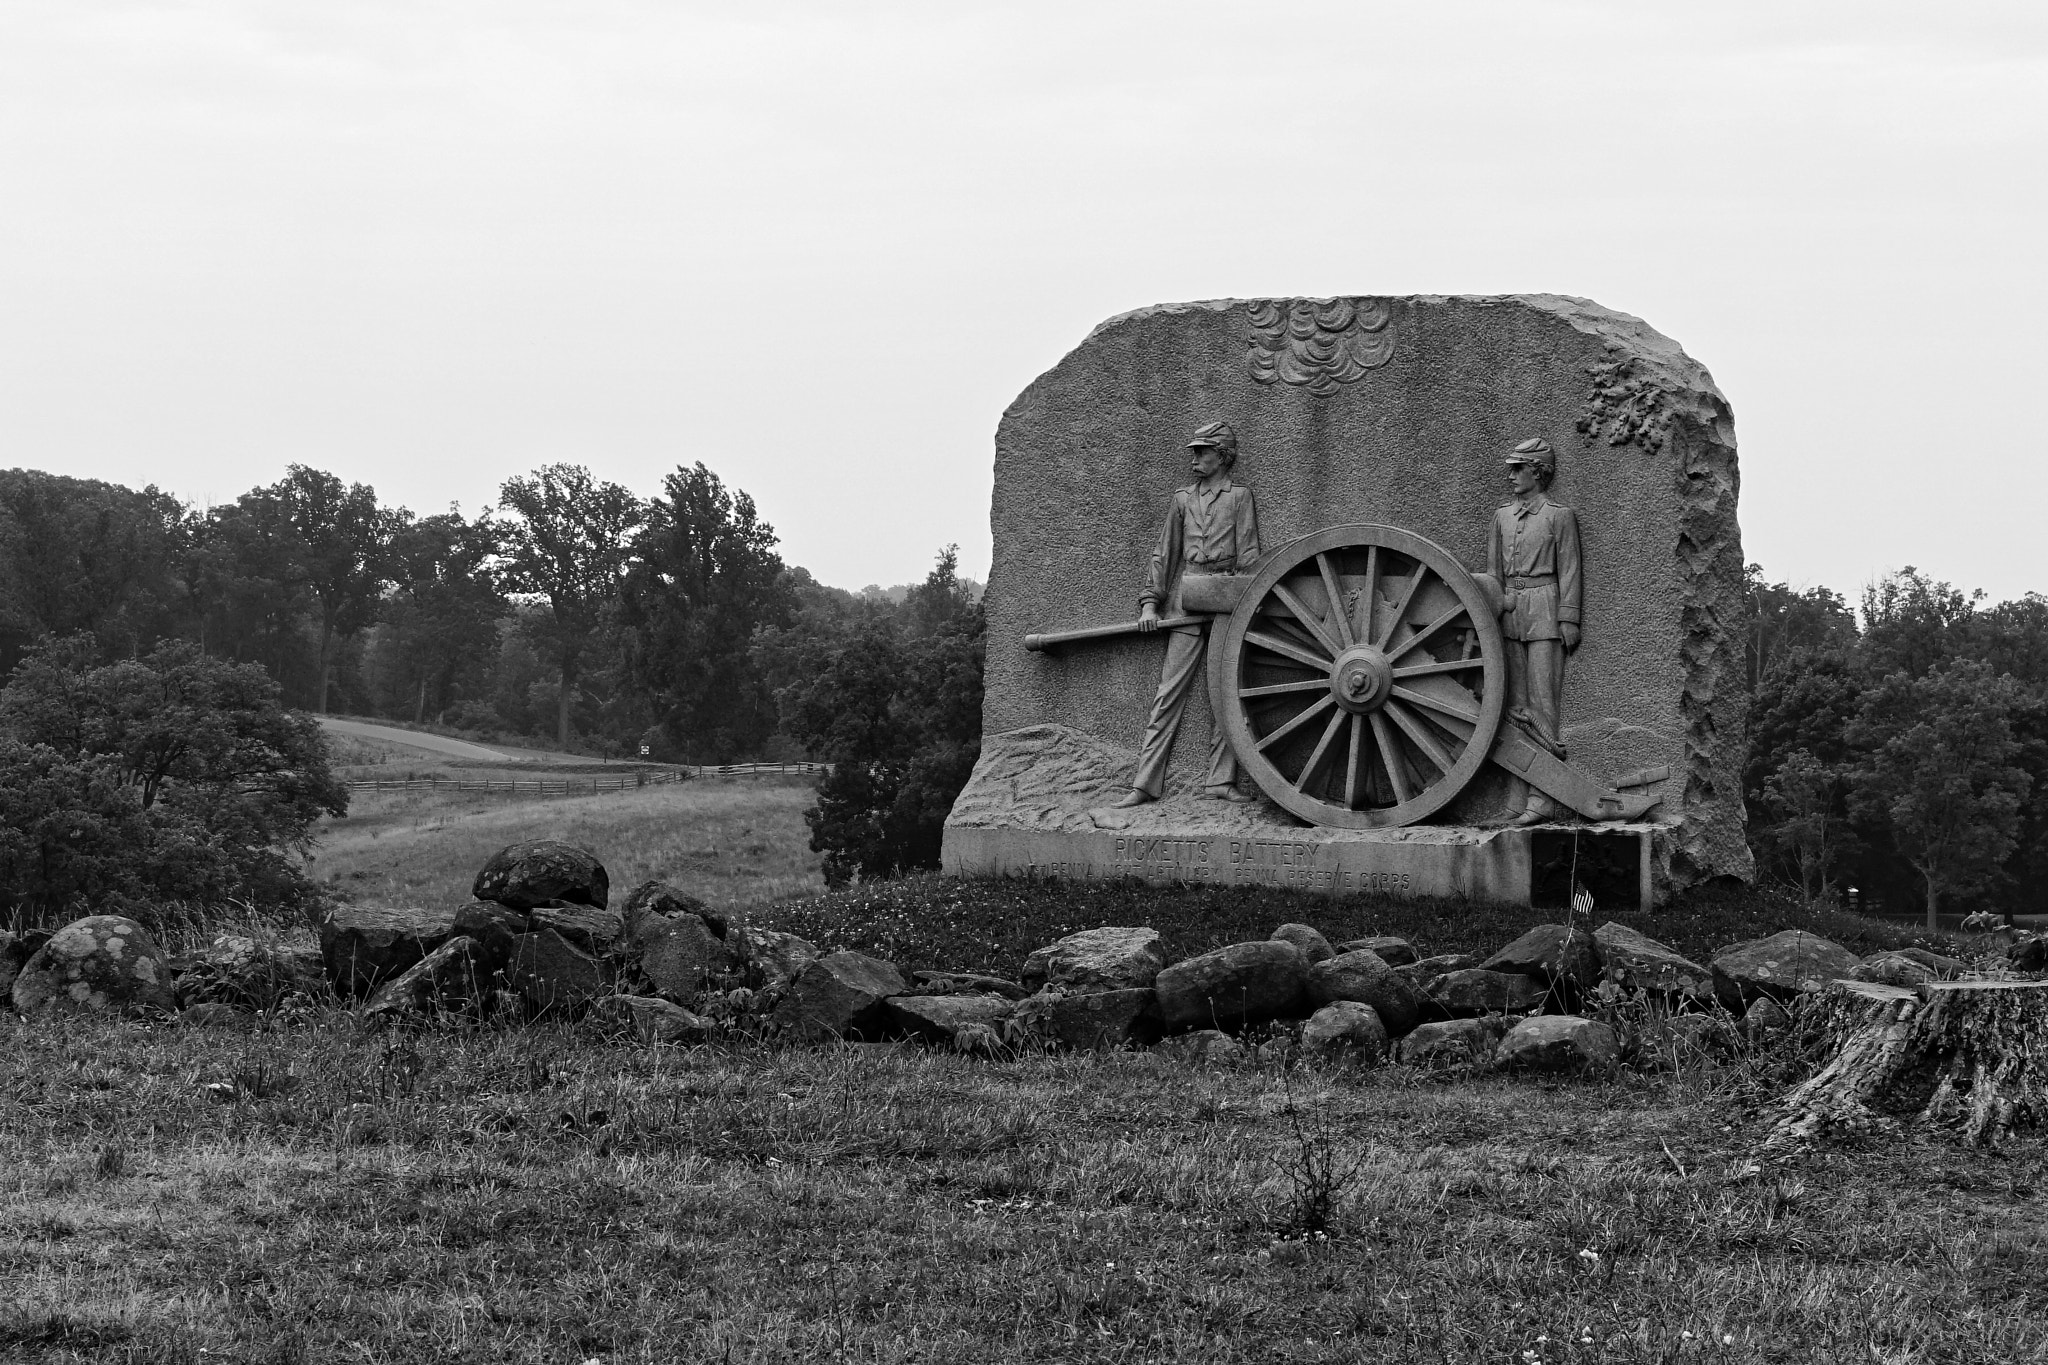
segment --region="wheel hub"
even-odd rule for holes
[[[1379,710],[1388,699],[1393,682],[1391,661],[1383,651],[1367,645],[1357,645],[1343,651],[1336,658],[1330,677],[1330,689],[1338,706],[1355,714],[1366,714]]]

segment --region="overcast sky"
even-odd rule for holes
[[[2037,491],[2048,457],[2033,410],[2048,363],[2048,4],[2030,3],[1287,3],[633,3],[628,0],[124,4],[106,0],[6,0],[0,37],[0,461],[222,500],[309,462],[420,511],[488,505],[505,476],[564,459],[650,494],[673,465],[700,459],[755,497],[790,560],[841,586],[910,581],[952,540],[975,577],[986,573],[992,431],[1005,404],[1104,317],[1151,302],[1231,296],[1553,291],[1645,317],[1711,368],[1738,415],[1746,551],[1775,577],[1845,590],[1908,562],[2001,598],[2048,586]]]

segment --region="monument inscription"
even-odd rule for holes
[[[1741,558],[1732,421],[1707,372],[1644,324],[1579,299],[1520,297],[1230,301],[1149,309],[1108,322],[1012,405],[998,434],[983,759],[948,820],[945,865],[964,874],[1280,882],[1326,890],[1528,898],[1533,831],[1581,830],[1640,845],[1643,899],[1709,875],[1748,875],[1739,796]],[[1136,586],[1136,611],[1116,602],[1118,584]]]

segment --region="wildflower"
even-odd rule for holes
[[[1731,1333],[1723,1335],[1722,1342],[1723,1346],[1733,1346],[1735,1343],[1735,1336]]]
[[[1590,1266],[1597,1263],[1600,1259],[1599,1254],[1588,1247],[1577,1252],[1579,1258],[1586,1262]]]

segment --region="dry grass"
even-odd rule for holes
[[[1916,1145],[1818,1157],[1790,1169],[1752,1166],[1758,1092],[1742,1070],[1601,1085],[1430,1081],[1408,1073],[1192,1072],[1142,1054],[1031,1058],[998,1065],[887,1047],[778,1052],[743,1043],[680,1051],[618,1046],[564,1032],[441,1034],[394,1042],[330,1015],[272,1034],[209,1033],[117,1023],[0,1027],[0,1358],[10,1361],[267,1362],[1012,1361],[2026,1361],[2048,1353],[2048,1283],[2038,1143],[1996,1159]],[[1327,1239],[1279,1239],[1304,1222],[1299,1178],[1319,1146],[1332,1174]]]
[[[431,905],[467,899],[475,873],[494,852],[513,842],[542,838],[561,839],[591,847],[606,864],[616,896],[651,878],[664,879],[720,908],[811,894],[824,889],[818,856],[808,851],[808,832],[800,813],[816,799],[808,784],[749,778],[701,779],[679,785],[550,799],[421,791],[356,793],[347,818],[323,822],[312,871],[317,880],[364,904]]]

